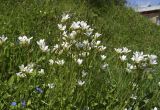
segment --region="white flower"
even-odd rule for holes
[[[80,24],[81,28],[84,30],[88,29],[90,27],[85,21],[81,21]]]
[[[76,42],[76,47],[79,48],[83,48],[84,46],[84,44],[80,42],[78,42],[77,44]]]
[[[53,65],[54,63],[54,62],[51,58],[49,61],[49,65]]]
[[[126,61],[127,60],[127,56],[126,55],[122,55],[121,57],[120,55],[120,60],[122,61]]]
[[[62,35],[66,37],[68,37],[67,32],[68,31],[63,31]]]
[[[105,65],[104,63],[101,67],[102,70],[103,68],[103,70],[107,68],[105,67],[109,67],[108,66],[107,62]]]
[[[77,59],[77,62],[80,66],[83,62],[83,60],[81,59]]]
[[[158,82],[159,87],[160,86],[160,82]]]
[[[8,38],[3,35],[1,36],[0,37],[0,45],[5,42]]]
[[[40,69],[41,70],[37,72],[40,74],[44,74],[44,69]]]
[[[78,80],[78,85],[80,86],[82,86],[86,83],[84,82],[86,81]]]
[[[45,41],[44,39],[39,39],[41,40],[37,41],[37,43],[42,51],[45,52],[47,52],[51,50],[47,47],[49,46],[46,46]]]
[[[26,74],[22,72],[19,72],[15,74],[19,77],[23,77],[21,78],[26,77]]]
[[[101,59],[104,60],[106,59],[106,56],[105,55],[101,55]]]
[[[77,32],[76,31],[72,31],[69,35],[70,38],[73,39],[74,39],[77,34]]]
[[[122,48],[118,48],[116,49],[115,47],[115,51],[118,53],[122,54],[123,53],[128,53],[132,51],[125,47]]]
[[[155,55],[148,55],[148,56],[150,63],[150,64],[154,65],[157,64],[157,56]]]
[[[53,46],[55,47],[51,50],[54,52],[54,51],[59,49],[60,46],[57,44]]]
[[[80,27],[80,21],[76,22],[74,22],[72,23],[70,28],[73,29],[79,29]]]
[[[70,44],[67,42],[62,42],[61,46],[65,49],[66,49],[70,47]]]
[[[19,67],[20,71],[23,72],[28,73],[32,73],[33,71],[33,66],[35,66],[31,63],[31,64],[26,65],[28,66],[24,66],[23,64],[20,66]]]
[[[114,48],[117,53],[122,53],[123,49],[122,51],[122,48]]]
[[[103,46],[100,46],[98,47],[99,51],[103,51],[107,48],[106,47],[102,45]]]
[[[121,52],[126,53],[128,53],[132,51],[128,49],[129,48],[123,47],[123,51]]]
[[[45,45],[45,39],[39,39],[41,40],[37,41],[37,43],[39,46],[44,45]]]
[[[138,85],[135,83],[133,83],[133,87],[136,87]]]
[[[95,33],[94,37],[97,38],[98,38],[103,34],[97,33]]]
[[[89,55],[91,53],[87,52],[81,52],[83,53],[79,54],[80,56],[85,57]]]
[[[83,43],[84,45],[88,45],[89,43],[89,41],[88,40],[84,40]]]
[[[30,44],[30,42],[33,37],[29,38],[26,37],[28,36],[19,36],[18,38],[20,42],[21,45],[26,44]]]
[[[88,73],[83,70],[82,73],[82,77],[85,77]]]
[[[100,45],[101,41],[97,41],[96,44],[97,46]]]
[[[90,36],[92,35],[94,29],[90,28],[86,30],[86,33],[84,33],[85,35]]]
[[[134,52],[132,58],[131,57],[132,61],[134,61],[136,63],[141,63],[139,62],[144,61],[144,57],[143,52]]]
[[[66,21],[70,18],[69,14],[63,14],[62,17],[61,22],[65,22]]]
[[[33,71],[34,64],[32,63],[31,63],[26,66],[23,65],[23,63],[20,67],[19,65],[20,72],[16,73],[17,76],[21,77],[25,77],[27,73],[32,73]]]
[[[55,87],[55,84],[53,83],[48,83],[48,87],[51,89]]]
[[[136,69],[136,66],[135,66],[131,64],[127,63],[127,69],[126,67],[127,72],[131,72],[132,70]]]
[[[59,60],[55,61],[55,63],[62,66],[63,64],[64,66],[65,61],[63,60]]]
[[[137,96],[134,96],[132,93],[132,96],[130,98],[134,100],[138,99],[137,98]]]
[[[62,24],[58,24],[58,26],[59,30],[64,31],[65,31],[66,27],[66,25],[63,26]]]
[[[157,106],[156,108],[155,106],[153,110],[158,110]]]

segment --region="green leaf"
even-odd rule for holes
[[[135,109],[135,110],[139,110],[139,109],[138,105]]]
[[[8,85],[11,86],[13,85],[15,78],[13,74],[8,81]]]
[[[31,105],[31,100],[28,100],[27,105],[27,106]]]
[[[152,80],[153,79],[153,75],[152,74],[148,74],[148,79]]]

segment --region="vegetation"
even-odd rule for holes
[[[0,82],[0,109],[12,110],[13,109],[23,109],[30,110],[34,109],[43,110],[124,110],[147,110],[160,108],[160,90],[160,66],[157,60],[159,60],[159,51],[160,47],[159,42],[160,31],[159,27],[152,23],[142,16],[132,10],[127,8],[122,5],[125,2],[118,3],[114,1],[110,6],[108,0],[98,1],[86,0],[12,0],[1,0],[0,9]]]

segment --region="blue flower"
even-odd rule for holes
[[[36,91],[40,93],[43,93],[43,90],[41,88],[37,87],[36,86]]]
[[[22,101],[21,102],[22,106],[25,107],[26,105],[26,101],[24,100]]]
[[[12,102],[11,105],[12,106],[16,106],[18,104],[16,102]]]

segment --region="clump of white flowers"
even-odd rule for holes
[[[33,70],[34,65],[35,64],[31,63],[29,64],[26,66],[25,67],[23,63],[20,67],[19,65],[20,72],[16,73],[17,76],[22,77],[26,77],[27,74],[32,73],[34,69]]]
[[[31,39],[33,39],[33,37],[29,38],[26,37],[28,36],[19,36],[18,39],[19,39],[19,43],[22,45],[28,44],[26,45],[30,44]]]
[[[93,29],[91,27],[87,22],[88,21],[79,21],[67,22],[67,20],[69,20],[71,18],[69,14],[63,14],[61,20],[62,21],[58,24],[58,28],[60,31],[60,35],[55,44],[53,45],[51,50],[52,54],[56,54],[58,57],[53,59],[49,59],[49,65],[57,65],[62,66],[65,64],[65,60],[62,59],[61,55],[64,56],[69,56],[75,63],[76,64],[80,66],[85,64],[86,57],[90,56],[93,54],[90,52],[96,52],[96,55],[100,57],[102,62],[104,62],[100,66],[101,69],[105,69],[109,66],[108,65],[105,61],[106,57],[104,54],[105,49],[106,51],[106,46],[103,45],[101,39],[102,34],[97,32]],[[30,64],[26,66],[23,65],[19,66],[20,70],[19,74],[18,72],[17,75],[17,76],[24,77],[28,74],[26,73],[32,73],[33,71],[33,66]],[[48,45],[46,45],[45,39],[40,39],[40,40],[36,42],[42,52],[49,52],[50,50]],[[25,36],[19,36],[18,39],[20,44],[22,45],[26,44],[30,44],[31,41],[33,37],[29,38],[26,37],[28,36],[23,35]],[[37,70],[37,73],[41,74],[41,75],[45,73],[44,70],[45,69],[41,69]],[[80,80],[79,79],[78,84],[82,86],[85,82]],[[2,42],[6,41],[7,38],[3,37],[0,37],[1,40],[0,41]],[[84,77],[88,74],[86,72],[82,72],[82,77]],[[123,52],[125,52],[130,51],[125,48],[123,48]]]
[[[103,35],[95,31],[95,30],[91,28],[91,26],[86,22],[88,21],[74,21],[70,23],[71,22],[65,22],[70,19],[70,15],[68,14],[63,14],[62,16],[61,23],[58,24],[58,28],[60,31],[60,36],[58,40],[54,46],[53,45],[52,52],[57,54],[60,55],[64,53],[66,54],[67,52],[68,56],[75,56],[71,58],[79,65],[82,65],[86,57],[90,55],[91,51],[95,50],[97,53],[101,53],[99,54],[103,62],[106,58],[106,56],[101,54],[102,53],[106,50],[106,46],[102,45],[102,42],[100,37]],[[50,65],[52,65],[56,61],[50,60]],[[125,49],[124,51],[126,51]]]
[[[118,48],[116,49],[115,47],[115,51],[119,54],[120,54],[120,57],[119,57],[122,62],[126,62],[127,66],[126,70],[129,72],[133,71],[131,70],[141,69],[139,70],[144,70],[144,71],[150,68],[152,68],[152,66],[157,64],[157,56],[152,54],[151,55],[147,54],[145,54],[142,52],[137,52],[139,51],[133,52],[133,53],[131,58],[126,58],[130,56],[131,55],[126,54],[132,51],[125,47],[121,48]]]
[[[45,39],[39,39],[41,40],[37,41],[37,43],[39,46],[39,47],[42,51],[43,52],[49,52],[50,50],[46,44],[45,41]]]
[[[0,37],[0,45],[1,45],[5,42],[7,41],[5,40],[9,39],[3,35],[1,36]]]
[[[122,48],[115,48],[115,51],[118,53],[122,54],[123,53],[128,53],[132,51],[125,47]]]
[[[49,60],[49,65],[57,64],[58,65],[63,66],[65,62],[62,58],[61,60],[59,59],[55,60],[55,61],[52,59]]]
[[[61,60],[57,60],[54,62],[58,65],[62,65],[60,66],[64,65],[65,61],[63,59]]]

